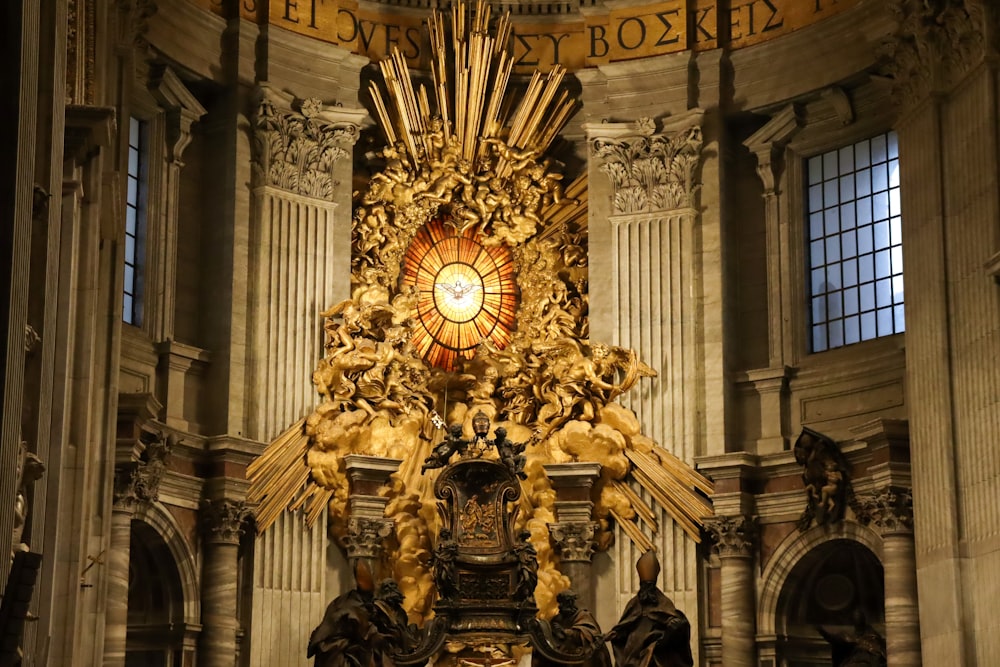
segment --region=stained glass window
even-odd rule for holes
[[[510,343],[519,292],[515,280],[513,259],[509,249],[503,245],[486,247],[479,242],[473,229],[462,234],[436,220],[422,227],[415,236],[406,254],[401,275],[401,286],[414,286],[418,292],[415,316],[419,324],[413,336],[414,347],[431,365],[451,370],[460,357],[471,358],[477,345],[487,340],[500,349]]]

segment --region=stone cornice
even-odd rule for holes
[[[165,505],[171,505],[197,511],[200,503],[197,499],[201,497],[204,489],[205,479],[168,470],[164,475],[159,486],[158,501]]]
[[[765,195],[774,194],[783,166],[782,156],[785,145],[804,124],[802,106],[798,104],[790,104],[774,114],[770,120],[742,143],[757,157],[757,172],[763,183]]]
[[[73,156],[80,164],[90,158],[96,149],[112,146],[117,125],[115,108],[111,107],[71,104],[67,104],[64,149],[66,156]]]
[[[191,140],[190,127],[206,114],[206,110],[171,69],[164,65],[153,66],[148,88],[166,112],[168,122],[166,129],[169,161],[180,163],[183,152]]]

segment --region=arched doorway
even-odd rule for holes
[[[185,622],[183,591],[177,566],[167,544],[153,527],[135,519],[131,525],[129,589],[128,598],[128,624],[126,642],[126,667],[182,667]]]
[[[817,630],[818,625],[831,632],[848,632],[853,628],[852,615],[856,609],[861,609],[871,624],[884,633],[884,575],[883,568],[876,555],[863,544],[849,539],[836,539],[822,543],[805,554],[793,567],[784,583],[778,601],[775,627],[778,638],[776,645],[778,664],[784,667],[801,667],[832,664],[830,647]]]

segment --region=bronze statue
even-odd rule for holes
[[[432,567],[434,579],[439,598],[444,599],[454,598],[458,591],[458,586],[456,566],[456,561],[458,554],[458,543],[454,540],[450,529],[442,528],[439,534],[438,543],[432,557]]]
[[[854,627],[852,633],[832,633],[817,625],[817,630],[831,646],[832,667],[885,667],[887,663],[887,655],[885,639],[868,623],[865,613],[858,608],[852,615]]]
[[[519,534],[520,541],[512,547],[518,561],[517,576],[517,582],[513,596],[516,601],[523,602],[533,602],[535,589],[538,581],[537,568],[538,570],[537,551],[529,540],[531,535],[526,529]]]
[[[507,430],[503,427],[497,427],[494,432],[495,435],[493,443],[498,453],[500,460],[510,471],[513,474],[522,480],[527,478],[524,468],[526,459],[523,453],[527,443],[515,443],[507,438]]]
[[[584,655],[589,656],[581,663],[585,667],[611,667],[611,657],[606,645],[602,632],[593,614],[588,610],[579,608],[577,604],[577,594],[571,590],[565,590],[557,594],[558,613],[549,623],[552,639],[556,649],[565,654],[572,655]],[[540,651],[534,651],[532,658],[532,667],[554,667],[560,663],[545,658]]]
[[[649,549],[636,563],[640,581],[640,590],[628,603],[619,622],[608,634],[606,638],[613,648],[617,667],[687,667],[694,665],[690,645],[690,625],[688,619],[656,585],[660,567],[655,552]]]
[[[449,460],[453,454],[460,451],[471,442],[462,437],[462,424],[457,423],[449,426],[448,431],[443,441],[435,447],[431,454],[426,458],[421,469],[422,473],[429,469],[441,468],[447,465]]]
[[[380,581],[374,598],[372,619],[378,632],[378,641],[376,645],[376,657],[380,658],[382,666],[392,664],[392,655],[411,652],[420,643],[420,632],[416,625],[408,622],[408,617],[402,605],[404,597],[396,581],[390,578]]]
[[[363,561],[359,561],[355,569],[356,587],[334,599],[327,607],[322,622],[311,633],[307,650],[307,657],[314,657],[314,667],[376,667],[374,648],[378,638],[378,629],[372,621],[372,608],[374,584],[369,568]]]

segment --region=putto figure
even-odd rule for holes
[[[690,624],[687,618],[656,585],[661,566],[654,551],[648,550],[636,563],[640,581],[640,591],[628,603],[619,622],[608,634],[606,638],[613,648],[617,667],[689,667],[694,665],[690,644]]]
[[[814,523],[820,525],[836,523],[842,520],[847,506],[851,499],[851,490],[848,477],[849,466],[844,456],[835,442],[827,436],[805,427],[792,448],[796,462],[803,467],[802,479],[806,490],[807,505],[799,520],[799,530],[806,530]]]

